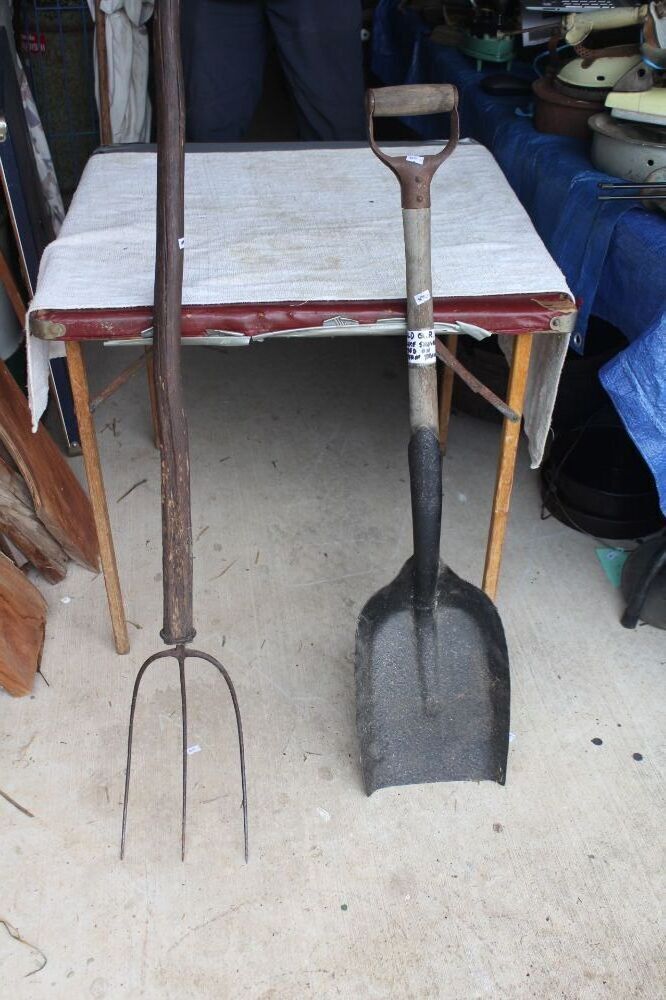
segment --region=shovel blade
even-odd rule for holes
[[[504,785],[508,751],[510,711],[510,683],[508,653],[501,620],[491,600],[479,589],[440,564],[434,609],[420,612],[415,606],[413,591],[413,562],[410,558],[394,581],[369,599],[359,618],[356,640],[356,676],[357,722],[364,782],[367,795],[382,787],[440,781],[493,780]]]

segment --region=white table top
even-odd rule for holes
[[[399,187],[396,179],[367,147],[243,149],[188,152],[186,159],[186,211],[183,303],[188,306],[388,300],[405,300],[405,269]],[[64,311],[153,307],[156,155],[151,151],[125,151],[97,153],[88,163],[60,234],[43,254],[36,293],[29,310]],[[516,295],[571,295],[565,281],[492,155],[483,146],[463,141],[438,172],[432,184],[432,227],[433,297],[438,299]],[[533,466],[541,461],[568,339],[566,332],[535,339],[525,413],[525,423]],[[48,400],[48,353],[62,352],[65,346],[28,337],[29,391],[34,421],[38,420]],[[390,149],[391,154],[418,152],[411,146]]]
[[[304,149],[188,153],[186,161],[186,213],[183,302],[187,305],[262,302],[403,299],[405,294],[404,254],[399,189],[396,178],[366,148]],[[60,234],[44,255],[32,310],[122,308],[153,304],[156,154],[149,152],[108,152],[93,156],[86,168]],[[569,293],[566,283],[492,155],[481,145],[462,143],[437,173],[432,188],[433,296],[438,297],[471,297],[507,294]],[[414,152],[408,147],[390,152]]]

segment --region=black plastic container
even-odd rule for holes
[[[545,508],[564,523],[578,530],[609,539],[629,539],[642,537],[658,531],[665,521],[660,510],[656,486],[651,472],[616,415],[611,410],[602,410],[581,427],[558,432],[541,471],[542,496]]]

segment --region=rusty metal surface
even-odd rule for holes
[[[225,667],[215,658],[204,652],[188,648],[182,643],[173,648],[160,651],[150,656],[142,665],[136,677],[133,690],[130,712],[123,809],[120,858],[124,858],[125,853],[134,725],[137,698],[141,681],[148,667],[155,661],[165,658],[174,658],[178,662],[181,700],[182,765],[181,860],[185,859],[187,806],[187,765],[188,749],[187,726],[187,705],[185,675],[185,663],[187,659],[201,659],[215,666],[226,682],[233,704],[237,726],[240,761],[244,834],[244,854],[246,863],[249,857],[247,792],[243,732],[239,704],[233,683]]]
[[[146,353],[126,367],[123,371],[95,396],[91,398],[89,406],[91,413],[94,413],[97,408],[120,388],[141,369],[147,364],[151,353],[150,348]]]
[[[513,422],[519,422],[521,417],[490,389],[481,382],[465,368],[452,352],[451,353],[437,337],[436,342],[436,350],[437,358],[448,367],[475,393],[479,394],[507,419]]]

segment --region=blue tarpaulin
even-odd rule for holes
[[[661,213],[649,213],[632,201],[606,202],[597,200],[598,182],[612,179],[592,168],[585,142],[536,132],[529,117],[531,98],[499,98],[485,94],[479,84],[485,74],[499,71],[496,66],[477,73],[475,63],[457,50],[430,42],[428,28],[415,11],[399,10],[399,0],[381,0],[375,12],[372,48],[372,70],[386,84],[445,82],[456,84],[460,97],[461,133],[482,142],[492,151],[543,240],[565,276],[581,307],[572,347],[582,352],[588,317],[592,313],[616,325],[632,343],[603,368],[600,376],[628,431],[655,475],[663,509],[666,513],[666,219]],[[406,122],[426,139],[444,135],[444,120],[407,118]]]

